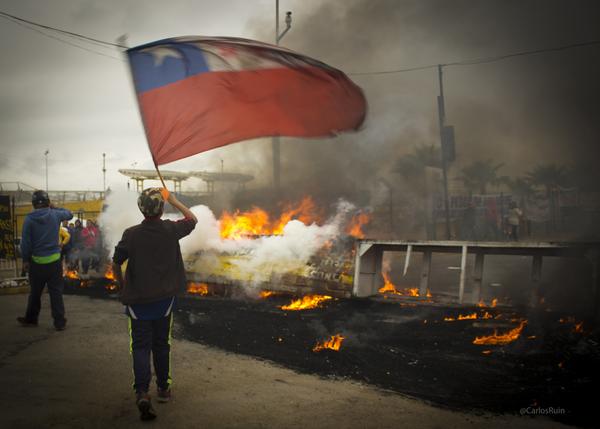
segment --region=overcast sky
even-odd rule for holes
[[[102,153],[107,153],[107,184],[114,188],[127,183],[117,168],[152,168],[126,63],[117,49],[107,49],[52,34],[96,52],[90,53],[0,18],[0,181],[19,181],[42,188],[45,184],[44,151],[49,150],[50,189],[100,189],[102,185]],[[599,2],[550,0],[281,0],[281,11],[293,9],[294,25],[281,44],[326,62],[347,72],[382,70],[432,64],[600,39]],[[448,68],[445,74],[448,122],[456,126],[458,160],[454,171],[469,161],[490,157],[507,165],[505,174],[523,174],[538,162],[578,163],[598,156],[600,48],[596,46],[472,67]],[[419,144],[437,144],[437,77],[435,69],[396,75],[374,76],[351,76],[365,91],[370,109],[364,131],[321,144],[283,140],[284,182],[295,177],[318,178],[317,185],[367,180],[391,171],[398,156]],[[237,36],[273,42],[275,0],[51,0],[0,0],[0,10],[27,19],[110,42],[127,33],[130,46],[179,35]],[[270,180],[270,141],[254,141],[218,149],[164,166],[165,170],[218,169],[222,159],[226,168],[257,175],[257,185]]]
[[[49,185],[51,189],[102,189],[102,153],[106,153],[108,185],[125,184],[124,177],[117,172],[117,168],[152,168],[151,162],[130,81],[129,71],[120,51],[95,46],[51,33],[68,41],[109,56],[101,56],[60,42],[1,18],[0,23],[0,67],[2,75],[0,82],[0,181],[19,181],[39,187],[45,186],[44,151],[49,150]],[[177,35],[215,35],[251,37],[247,30],[248,20],[257,15],[274,15],[274,2],[270,0],[172,0],[168,1],[78,0],[55,0],[41,2],[37,0],[1,0],[0,10],[36,22],[112,42],[120,35],[127,34],[130,46]],[[227,150],[221,150],[191,160],[170,164],[167,169],[220,168],[220,157],[226,160]]]

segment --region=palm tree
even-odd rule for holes
[[[438,147],[431,145],[422,145],[414,148],[414,152],[402,156],[397,162],[393,171],[401,175],[407,179],[421,179],[425,173],[425,168],[428,167],[441,168],[441,153]]]
[[[423,198],[423,213],[425,213],[425,224],[428,238],[435,238],[435,228],[430,231],[429,212],[428,214],[427,202],[429,199],[429,191],[427,183],[426,167],[441,168],[442,164],[440,149],[433,145],[421,145],[415,147],[413,152],[406,154],[397,160],[393,172],[400,174],[405,179],[411,183],[413,187]]]
[[[555,164],[548,164],[544,165],[537,165],[532,171],[527,174],[527,178],[532,184],[544,187],[548,195],[560,186],[566,185],[568,181],[567,172],[566,168],[563,166],[559,166]]]
[[[518,204],[522,207],[524,206],[524,202],[526,199],[534,194],[534,189],[532,185],[531,181],[526,178],[522,178],[511,179],[507,177],[502,179],[503,183],[508,186],[514,196],[519,199],[520,203]]]
[[[564,166],[560,166],[555,164],[540,164],[534,168],[531,172],[527,174],[527,178],[533,185],[537,185],[544,188],[550,204],[550,215],[551,225],[555,228],[558,215],[558,205],[557,200],[558,190],[560,186],[565,186],[568,182],[567,170]]]
[[[487,188],[490,185],[496,186],[502,183],[506,179],[503,177],[498,177],[498,170],[504,165],[503,163],[495,164],[491,158],[485,161],[476,161],[466,166],[461,171],[463,174],[456,179],[463,182],[464,187],[468,190],[471,195],[474,192],[478,192],[482,194],[486,194]]]

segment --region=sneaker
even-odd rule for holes
[[[137,396],[136,404],[140,412],[140,419],[144,421],[151,420],[155,419],[157,415],[156,414],[152,406],[150,397],[147,392],[139,392]]]
[[[66,329],[66,324],[67,320],[65,318],[64,321],[57,323],[55,322],[54,326],[56,331],[62,331]]]
[[[30,321],[28,320],[24,317],[17,317],[17,319],[16,319],[21,326],[26,327],[36,327],[38,326],[38,322],[36,321]]]
[[[158,388],[157,393],[157,402],[164,403],[169,402],[171,398],[171,390],[170,388],[164,389]]]

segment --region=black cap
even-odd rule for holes
[[[32,205],[37,208],[38,207],[48,207],[50,204],[50,200],[48,195],[46,191],[41,190],[37,190],[33,192],[32,199]]]

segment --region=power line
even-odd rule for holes
[[[0,11],[0,15],[18,21],[49,30],[59,32],[64,34],[100,44],[120,48],[127,49],[127,47],[114,43],[104,41],[87,36],[72,32],[49,26],[41,24],[28,20]]]
[[[383,71],[363,72],[348,73],[346,74],[356,76],[365,75],[372,75],[393,74],[436,68],[440,65],[444,67],[453,66],[465,66],[489,63],[499,61],[510,58],[529,55],[565,50],[573,48],[583,47],[596,45],[600,45],[600,40],[594,40],[592,41],[576,43],[554,47],[532,50],[518,52],[495,56],[479,58],[439,64],[432,64],[423,66],[399,69]]]
[[[389,70],[365,72],[359,72],[347,73],[348,75],[357,76],[376,75],[395,74],[436,68],[440,66],[444,67],[455,66],[465,66],[482,64],[500,61],[510,58],[529,55],[560,51],[569,49],[589,46],[600,45],[600,40],[591,40],[593,41],[582,42],[547,48],[517,52],[494,56],[471,59],[446,63],[420,66]],[[3,17],[21,25],[26,24],[44,29],[61,33],[68,36],[80,39],[89,43],[93,43],[102,47],[115,47],[123,49],[127,49],[129,47],[117,43],[113,43],[53,27],[41,24],[0,11],[0,17]],[[84,50],[113,59],[117,58],[91,50],[55,37],[31,27],[24,25],[25,27],[49,37]]]
[[[122,59],[93,50],[69,41],[68,41],[47,33],[23,22],[6,17],[4,18],[16,24],[33,31],[44,36],[68,45],[74,47],[78,48],[91,53],[119,61],[123,61]],[[1,17],[1,11],[0,14]]]

